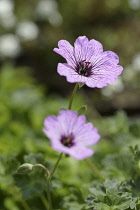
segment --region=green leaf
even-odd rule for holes
[[[130,208],[137,206],[136,205],[137,200],[132,197],[132,193],[127,192],[127,189],[125,184],[120,182],[116,180],[106,180],[102,185],[100,184],[96,185],[96,189],[98,190],[95,190],[95,187],[90,189],[90,193],[91,191],[93,195],[89,195],[85,201],[86,202],[89,204],[86,207],[86,209],[91,209],[91,207],[96,209],[97,210],[105,210],[103,209],[110,210],[124,210]]]

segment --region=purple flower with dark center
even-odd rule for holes
[[[105,86],[107,86],[107,84],[113,84],[117,78],[117,76],[121,74],[123,69],[123,67],[119,65],[117,65],[119,62],[119,58],[116,53],[115,53],[111,51],[104,51],[103,53],[103,48],[101,43],[93,39],[89,41],[87,37],[85,36],[81,36],[76,39],[76,40],[73,47],[69,42],[65,40],[61,40],[57,43],[59,48],[54,48],[54,51],[62,56],[66,59],[67,63],[59,63],[58,66],[57,70],[60,75],[65,76],[66,76],[68,82],[74,83],[78,82],[83,83],[92,88],[96,87],[101,88]]]
[[[69,110],[61,110],[58,116],[54,116],[54,115],[49,116],[44,120],[44,124],[45,128],[43,130],[46,135],[50,138],[52,147],[56,150],[67,154],[75,158],[80,160],[92,155],[94,151],[90,148],[86,147],[94,144],[98,141],[100,137],[98,133],[96,128],[93,127],[92,123],[87,123],[86,121],[86,117],[83,115],[78,116],[77,112]]]

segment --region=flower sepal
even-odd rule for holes
[[[83,87],[85,84],[86,83],[78,82],[79,88]]]
[[[87,105],[84,105],[81,107],[80,108],[78,111],[78,115],[85,115],[87,110]]]

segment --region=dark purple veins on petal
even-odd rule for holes
[[[74,138],[72,134],[68,136],[69,137],[63,136],[61,138],[61,143],[65,146],[70,148],[70,147],[74,146],[75,142],[74,144]]]
[[[81,60],[78,64],[77,62],[76,71],[76,72],[80,75],[87,77],[91,75],[93,73],[91,71],[92,67],[91,63],[85,60],[82,61]]]

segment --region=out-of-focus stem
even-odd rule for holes
[[[44,195],[43,193],[40,198],[41,198],[42,202],[47,210],[49,208],[48,203],[48,201],[47,201],[45,196]]]
[[[21,202],[23,207],[24,207],[25,210],[30,210],[30,208],[25,200],[22,200]]]
[[[98,174],[98,178],[99,177],[103,180],[105,180],[105,178],[100,172],[94,163],[89,160],[90,159],[85,159],[85,161],[90,167],[94,172],[94,174],[95,172],[97,176]]]
[[[50,178],[47,178],[47,193],[49,205],[49,209],[47,210],[53,210],[52,205],[51,195],[50,188]]]
[[[50,176],[50,174],[48,170],[44,165],[40,164],[34,164],[33,167],[39,166],[40,167],[44,169],[48,178]]]
[[[60,153],[60,155],[51,173],[50,174],[50,179],[51,179],[60,161],[62,157],[62,154],[64,153]]]
[[[51,197],[50,188],[50,177],[51,179],[50,174],[48,170],[44,165],[40,164],[34,164],[33,167],[37,167],[36,166],[40,167],[44,169],[46,173],[47,185],[47,192],[49,207],[49,209],[47,207],[47,210],[52,210],[53,210],[52,205]],[[45,201],[43,202],[46,206],[46,202],[44,198],[45,197],[41,197],[42,201]]]

